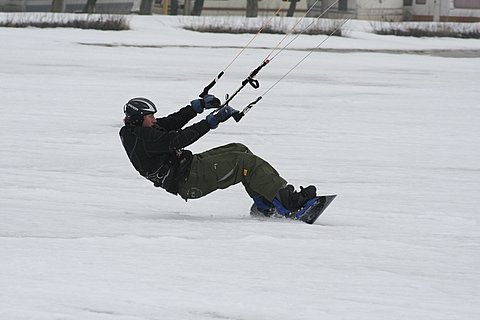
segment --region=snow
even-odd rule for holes
[[[476,319],[480,317],[480,245],[478,195],[480,188],[480,90],[480,40],[402,38],[370,34],[366,23],[349,21],[349,38],[331,38],[321,47],[338,51],[316,52],[269,92],[239,123],[227,122],[189,148],[197,153],[228,142],[241,142],[271,163],[290,182],[297,185],[315,184],[321,194],[339,194],[315,225],[283,220],[260,220],[249,217],[250,200],[240,185],[187,203],[153,186],[134,171],[119,141],[123,103],[133,96],[146,96],[156,102],[161,114],[171,113],[195,98],[253,36],[249,35],[203,34],[182,30],[176,17],[131,17],[132,31],[112,32],[65,29],[0,29],[0,95],[2,115],[0,150],[0,319],[320,319]],[[283,36],[261,34],[235,62],[211,92],[219,96],[235,91],[249,72],[261,63]],[[286,49],[259,73],[260,89],[245,88],[232,105],[241,108],[262,94],[309,52]],[[324,36],[300,36],[291,48],[314,48]],[[425,54],[441,49],[446,55]],[[364,53],[349,49],[374,50]]]

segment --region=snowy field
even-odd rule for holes
[[[145,96],[156,102],[161,114],[171,113],[195,98],[253,35],[200,34],[179,29],[176,17],[132,17],[132,31],[110,32],[63,29],[0,29],[0,98],[1,104],[0,177],[0,320],[89,319],[186,319],[281,320],[304,319],[480,319],[480,124],[480,40],[424,39],[377,36],[367,32],[368,23],[348,22],[348,38],[330,38],[321,48],[338,50],[315,53],[270,91],[238,124],[230,120],[189,148],[195,153],[229,142],[241,142],[275,166],[285,179],[297,186],[315,184],[321,194],[339,194],[335,201],[313,226],[294,221],[252,219],[249,215],[250,200],[240,185],[188,203],[154,187],[134,171],[119,140],[123,104],[132,97]],[[271,52],[283,36],[261,34],[230,68],[212,92],[221,97],[236,90],[244,78]],[[245,88],[232,105],[240,109],[264,92],[308,52],[286,49],[259,74],[260,89]],[[291,48],[314,48],[324,36],[300,36]]]

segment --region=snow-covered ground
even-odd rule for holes
[[[480,152],[480,40],[418,39],[372,35],[357,22],[348,23],[349,38],[330,38],[321,48],[343,49],[336,52],[316,52],[269,92],[239,123],[227,122],[189,148],[197,153],[228,142],[242,142],[275,166],[294,185],[316,184],[320,193],[339,195],[314,226],[294,221],[250,219],[250,200],[240,185],[188,203],[154,187],[134,171],[119,141],[123,103],[133,96],[145,96],[155,101],[162,115],[173,111],[193,100],[221,69],[226,67],[252,35],[199,34],[178,29],[179,19],[155,16],[131,18],[132,31],[110,32],[63,29],[0,29],[0,98],[1,104],[0,177],[0,319],[239,319],[382,319],[480,319],[480,234],[479,230]],[[212,92],[220,97],[237,89],[243,79],[272,51],[282,36],[261,34],[230,68]],[[232,105],[240,108],[262,94],[308,52],[286,49],[259,74],[261,89],[245,88]],[[324,36],[301,36],[292,46],[298,49],[315,47]],[[452,50],[452,57],[401,53],[414,50]],[[398,54],[350,52],[346,49],[399,50]],[[469,57],[458,57],[467,49]]]

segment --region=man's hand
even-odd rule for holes
[[[190,104],[194,110],[198,113],[202,113],[204,109],[208,109],[217,108],[220,106],[220,100],[216,97],[213,95],[207,95],[203,98],[196,99],[191,101]]]
[[[218,127],[218,124],[224,122],[229,119],[232,115],[239,112],[233,108],[227,105],[226,105],[217,111],[215,111],[210,114],[206,117],[206,119],[209,124],[211,129],[214,129]]]

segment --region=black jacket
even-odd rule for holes
[[[190,167],[192,159],[192,153],[184,148],[196,141],[210,130],[210,126],[205,119],[186,128],[182,129],[190,120],[194,118],[197,114],[190,106],[186,106],[178,111],[166,117],[161,118],[157,118],[157,124],[149,128],[124,125],[119,132],[124,147],[131,162],[137,171],[143,176],[154,183],[155,187],[161,187],[176,195],[178,191],[178,182],[186,176]]]

